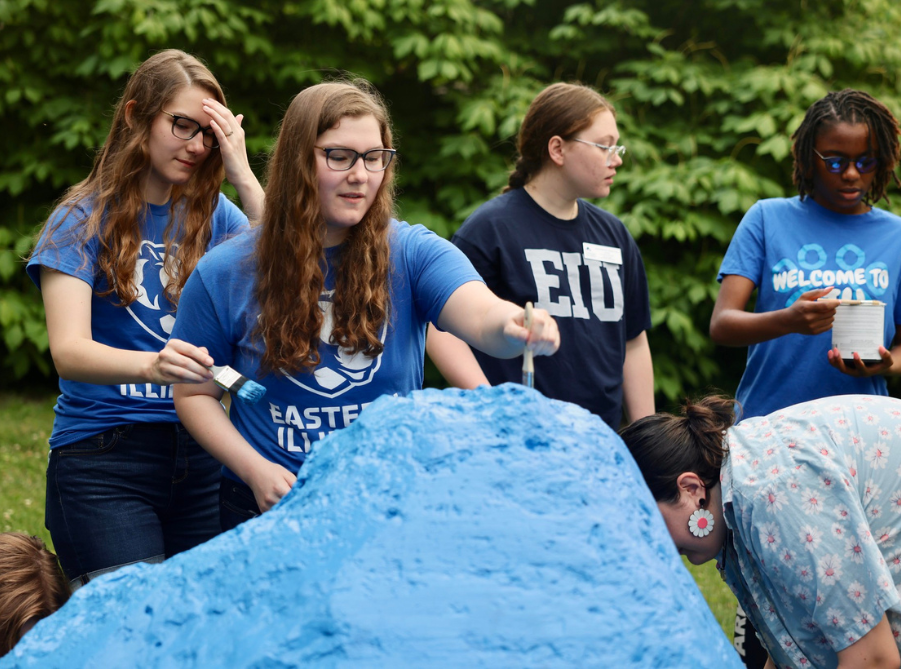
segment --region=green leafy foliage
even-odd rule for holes
[[[24,277],[22,263],[32,235],[64,188],[84,177],[109,125],[111,110],[129,72],[151,52],[174,46],[204,58],[223,84],[233,110],[244,114],[249,146],[260,175],[282,112],[300,88],[348,72],[372,80],[389,101],[401,151],[400,213],[448,237],[474,208],[500,191],[515,156],[515,134],[532,97],[550,82],[578,80],[597,87],[616,104],[622,141],[630,148],[609,199],[598,203],[621,217],[641,246],[650,280],[654,326],[650,335],[658,392],[668,400],[715,385],[732,392],[741,370],[744,351],[717,349],[707,337],[719,263],[742,213],[758,198],[791,195],[791,136],[809,105],[828,91],[850,86],[866,89],[901,114],[901,6],[893,0],[833,0],[790,4],[773,0],[595,0],[586,2],[507,0],[258,0],[0,0],[0,116],[7,131],[0,138],[0,359],[12,377],[50,370],[39,295]]]

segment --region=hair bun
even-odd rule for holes
[[[733,425],[735,421],[737,404],[734,399],[720,395],[712,395],[696,401],[686,400],[682,407],[682,413],[692,430],[697,433],[706,433],[713,432],[720,434]]]

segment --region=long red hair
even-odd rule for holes
[[[148,206],[143,197],[146,173],[150,166],[149,143],[152,124],[161,111],[185,87],[197,86],[225,105],[225,99],[221,87],[207,67],[191,55],[175,49],[163,51],[147,59],[130,78],[116,107],[108,137],[95,159],[92,171],[86,179],[68,190],[42,230],[43,244],[52,244],[52,234],[66,216],[59,215],[62,208],[69,214],[83,206],[91,212],[73,232],[81,244],[95,237],[100,240],[97,272],[106,278],[106,289],[94,288],[99,297],[115,293],[123,307],[137,300],[139,293],[134,277],[141,244],[140,222]],[[224,177],[224,168],[219,150],[213,150],[187,184],[173,187],[171,202],[172,215],[164,234],[166,269],[171,281],[165,288],[167,298],[175,305],[188,276],[204,253],[211,237],[209,222],[218,202],[218,193]],[[126,118],[126,105],[134,100],[128,122]]]
[[[325,286],[323,246],[326,226],[321,210],[314,146],[319,136],[347,117],[373,116],[379,125],[384,148],[393,148],[392,132],[385,104],[369,83],[358,81],[352,83],[336,82],[315,85],[299,93],[291,103],[282,122],[277,142],[269,163],[264,209],[255,254],[257,271],[256,296],[261,312],[256,332],[266,346],[261,363],[263,370],[310,371],[320,363],[318,349],[324,316],[318,302]],[[377,356],[384,350],[378,333],[388,318],[390,296],[388,282],[390,267],[389,223],[394,211],[394,162],[390,163],[375,200],[359,224],[352,227],[341,248],[335,284],[332,342],[351,352]]]

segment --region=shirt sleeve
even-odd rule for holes
[[[83,280],[93,288],[97,261],[97,241],[96,237],[86,241],[82,239],[82,226],[91,213],[79,204],[71,205],[66,204],[58,207],[50,217],[26,266],[26,272],[40,290],[40,273],[42,266]]]
[[[213,215],[211,240],[208,250],[228,239],[244,233],[250,229],[249,222],[246,215],[222,193],[219,193],[218,203]]]
[[[187,280],[179,300],[178,314],[171,334],[171,338],[185,341],[199,347],[206,347],[217,366],[230,365],[233,360],[233,349],[225,323],[225,318],[217,308],[216,302],[208,286],[207,280],[199,265]]]
[[[626,272],[624,297],[625,301],[625,335],[627,340],[633,339],[651,327],[650,304],[648,282],[646,272],[641,254],[637,244],[627,232],[627,247],[625,251],[628,258],[628,266],[624,268]]]
[[[420,225],[410,227],[406,234],[407,240],[404,244],[404,252],[416,308],[425,320],[436,323],[441,312],[450,296],[463,284],[473,281],[483,282],[482,278],[464,254],[451,243]]]
[[[765,260],[765,250],[763,205],[758,201],[748,211],[743,218],[730,243],[717,277],[717,281],[721,283],[725,276],[730,274],[739,275],[749,279],[757,286],[761,286],[762,278],[762,270]]]

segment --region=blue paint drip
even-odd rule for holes
[[[270,512],[161,565],[135,565],[95,580],[77,592],[62,610],[40,623],[0,663],[0,668],[125,666],[132,667],[579,667],[742,669],[740,663],[675,550],[655,504],[622,442],[600,419],[572,405],[552,401],[522,386],[509,385],[470,392],[422,390],[406,398],[382,398],[369,407],[352,426],[318,442],[291,492]]]

